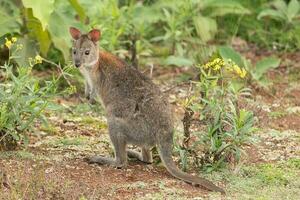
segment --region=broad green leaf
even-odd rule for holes
[[[51,44],[51,40],[49,36],[49,34],[47,30],[43,30],[41,22],[36,18],[33,16],[32,9],[30,8],[25,10],[26,15],[27,19],[26,21],[27,23],[27,27],[29,31],[29,35],[33,38],[37,39],[38,43],[39,41],[40,51],[44,57],[45,56],[46,56],[48,51]]]
[[[85,11],[89,11],[86,14],[90,19],[93,24],[93,21],[100,18],[98,17],[106,13],[101,12],[103,11],[102,7],[106,5],[103,2],[103,0],[95,0],[91,1],[83,0],[78,0],[79,4],[83,7]],[[107,12],[109,11],[107,10],[103,10]],[[99,24],[99,21],[98,22]]]
[[[213,39],[217,31],[217,24],[215,20],[211,18],[202,16],[201,17],[200,15],[193,18],[194,25],[196,29],[197,34],[203,42],[207,42],[212,39]]]
[[[77,12],[82,23],[84,23],[86,18],[86,16],[85,12],[83,8],[79,3],[77,0],[68,0],[72,6],[76,11]]]
[[[79,28],[80,30],[84,30],[83,25],[83,24],[75,20],[74,21],[76,12],[72,9],[67,12],[66,11],[70,5],[68,1],[55,1],[55,11],[53,11],[50,18],[48,30],[50,34],[52,40],[55,47],[63,53],[64,59],[66,61],[70,60],[69,53],[71,45],[71,37],[69,33],[69,27],[72,26]]]
[[[272,57],[268,57],[270,58],[265,58],[257,62],[255,68],[255,72],[253,74],[258,81],[263,75],[265,73],[270,69],[272,68],[276,68],[278,67],[280,63],[280,59],[278,58]]]
[[[165,64],[168,65],[173,65],[181,67],[182,66],[189,66],[193,65],[193,62],[190,60],[186,58],[173,56],[170,56],[166,59]]]
[[[43,28],[45,30],[49,23],[49,22],[51,15],[51,14],[54,10],[54,4],[55,0],[22,0],[25,7],[28,8],[32,8],[34,16],[40,20]]]
[[[276,0],[272,2],[271,5],[273,5],[276,9],[281,11],[284,12],[287,10],[287,5],[285,1],[283,0]]]
[[[288,5],[287,12],[287,16],[289,20],[289,22],[292,22],[293,18],[295,18],[296,17],[298,13],[300,8],[300,4],[299,4],[298,0],[291,0],[289,4]]]
[[[266,17],[270,17],[276,20],[286,20],[286,16],[281,12],[276,10],[270,9],[267,9],[263,10],[258,14],[257,19],[261,20],[259,19]]]
[[[246,8],[242,6],[243,5],[238,2],[233,0],[206,0],[205,2],[204,0],[203,8],[212,8],[212,12],[210,12],[210,16],[223,16],[227,14],[248,14],[252,13]]]
[[[19,21],[18,18],[16,18],[12,16],[9,15],[3,7],[0,7],[0,37],[6,34],[11,33],[19,33],[20,26],[18,22]]]
[[[49,23],[49,31],[51,35],[52,39],[53,42],[56,48],[57,48],[63,53],[65,60],[68,60],[69,59],[69,55],[70,43],[71,39],[69,35],[68,28],[69,28],[68,24],[65,23],[64,17],[55,11],[55,12],[52,13],[50,22]],[[57,23],[57,21],[60,21],[60,23]]]
[[[228,59],[226,60],[230,59],[236,63],[237,65],[241,67],[245,67],[244,64],[242,56],[240,54],[230,47],[226,46],[222,46],[218,48],[218,49],[220,56],[224,59]]]
[[[214,17],[217,16],[223,16],[229,14],[244,15],[252,13],[249,10],[245,9],[237,9],[233,7],[232,8],[230,7],[225,7],[223,8],[214,8],[212,12],[211,11],[210,16]]]

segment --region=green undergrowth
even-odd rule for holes
[[[34,157],[34,154],[28,151],[22,150],[18,151],[4,151],[0,152],[0,160],[5,159],[12,159],[10,158],[18,159],[22,160],[22,159],[26,160],[35,158]]]
[[[300,159],[291,159],[283,162],[273,163],[266,163],[253,165],[249,166],[245,166],[235,175],[230,174],[226,175],[229,184],[227,188],[231,196],[235,199],[260,199],[264,200],[271,199],[297,199],[300,194],[300,182],[298,178],[300,171]]]

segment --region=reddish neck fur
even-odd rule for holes
[[[116,56],[108,52],[102,51],[100,51],[99,56],[98,64],[99,68],[103,68],[107,67],[112,68],[121,68],[125,66],[126,64],[125,62],[120,59]]]

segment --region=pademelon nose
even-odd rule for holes
[[[80,67],[81,63],[80,62],[76,62],[75,65],[77,68]]]

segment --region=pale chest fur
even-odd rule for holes
[[[92,81],[92,75],[90,71],[84,68],[80,68],[80,71],[84,77],[84,78],[86,82],[86,85],[87,83],[89,87],[92,88],[92,84],[93,86]]]
[[[99,76],[96,76],[97,72],[96,73],[96,68],[91,68],[89,69],[85,68],[81,68],[79,69],[85,80],[86,88],[85,88],[90,95],[90,99],[91,98],[97,99],[100,102],[103,107],[105,107],[103,103],[99,91],[100,93],[99,87],[96,86],[99,84]]]

